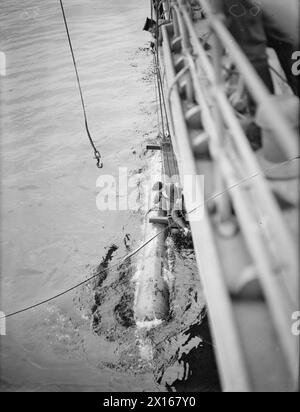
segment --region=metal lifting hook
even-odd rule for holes
[[[97,161],[97,168],[102,169],[104,165],[103,164],[102,158],[99,152],[96,147],[92,137],[89,130],[87,114],[84,99],[83,93],[82,89],[78,70],[77,66],[73,47],[72,43],[69,29],[63,2],[64,1],[60,0],[60,2],[63,18],[68,39],[70,50],[72,57],[78,86],[82,107],[84,117],[85,125],[87,136],[94,151],[95,158]]]
[[[99,152],[100,151],[95,151],[95,158],[97,161],[97,168],[102,169],[104,166],[101,155]]]

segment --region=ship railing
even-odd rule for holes
[[[172,22],[172,42],[170,46],[173,50],[179,47],[184,59],[184,63],[178,75],[173,80],[176,84],[182,73],[188,71],[190,84],[187,88],[187,98],[196,101],[201,109],[203,122],[208,133],[211,156],[217,166],[215,180],[218,184],[218,191],[225,194],[217,200],[219,212],[223,220],[231,215],[231,202],[233,204],[251,256],[257,268],[259,277],[270,311],[274,325],[291,373],[297,383],[298,376],[297,363],[299,359],[298,344],[290,332],[291,315],[297,308],[299,295],[297,248],[286,225],[280,209],[273,195],[236,114],[226,95],[222,73],[223,64],[222,57],[225,50],[236,67],[256,104],[264,107],[266,118],[277,142],[287,159],[294,160],[299,154],[298,137],[283,115],[273,103],[270,93],[224,24],[223,16],[214,11],[207,0],[197,0],[205,13],[210,34],[213,54],[210,59],[196,31],[191,15],[190,3],[185,0],[164,1],[167,18]],[[189,159],[189,149],[181,145],[180,156],[182,163]],[[233,143],[235,163],[228,155],[227,143],[229,139]],[[170,38],[168,25],[162,27],[164,39]],[[248,203],[251,198],[256,204]],[[226,191],[229,186],[235,190]],[[172,94],[174,87],[168,93]],[[265,223],[260,225],[259,220]]]

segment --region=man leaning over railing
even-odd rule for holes
[[[298,78],[293,74],[292,67],[294,63],[292,57],[295,51],[299,50],[299,5],[298,0],[261,0],[257,1],[253,0],[229,0],[217,1],[213,0],[214,3],[223,8],[228,20],[229,29],[270,91],[274,94],[274,87],[268,64],[267,47],[272,47],[276,53],[287,78],[288,83],[295,94],[299,96],[299,85]]]

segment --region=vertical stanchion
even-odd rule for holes
[[[213,87],[221,89],[223,84],[222,71],[222,58],[224,49],[216,33],[213,32],[212,37],[212,53],[213,65],[215,73],[215,84]],[[215,149],[217,154],[224,150],[226,132],[222,114],[217,99],[214,97],[213,108],[213,116],[215,120],[218,138]],[[226,193],[216,201],[217,212],[219,220],[220,229],[222,225],[227,223],[231,218],[231,207],[229,195]],[[216,193],[225,192],[225,182],[222,176],[218,161],[217,163],[216,161],[214,166],[215,180],[215,189]],[[214,13],[220,12],[219,2],[213,2],[214,9]]]

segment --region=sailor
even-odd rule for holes
[[[154,9],[157,16],[158,13],[158,18],[161,19],[165,18],[164,17],[164,10],[163,3],[166,1],[164,0],[152,0]]]
[[[160,208],[166,212],[168,217],[170,226],[175,223],[178,227],[187,236],[190,232],[189,225],[187,219],[187,213],[185,207],[184,196],[181,188],[179,188],[177,184],[172,183],[168,183],[164,184],[161,182],[157,182],[153,187],[153,191],[157,192],[154,203],[160,206]]]
[[[164,15],[164,11],[163,4],[164,0],[152,0],[153,7],[154,13],[152,11],[152,15],[155,14],[151,18],[147,18],[144,26],[143,30],[151,33],[156,40],[158,29],[157,24],[157,20],[159,26],[163,23],[165,22]]]
[[[190,233],[191,233],[187,219],[187,212],[185,207],[184,196],[183,194],[182,196],[175,201],[173,209],[171,211],[171,217],[172,219],[183,232],[187,237]]]
[[[151,43],[151,47],[154,51],[155,49],[157,44],[161,45],[163,40],[162,37],[161,26],[166,25],[170,23],[168,19],[166,21],[165,16],[163,4],[166,0],[152,0],[153,2],[154,11],[155,11],[153,18],[147,18],[143,29],[144,31],[148,31],[152,35],[155,40],[156,41]],[[152,19],[155,18],[156,20]]]
[[[147,18],[144,26],[143,31],[148,31],[155,39],[157,35],[157,25],[155,20],[148,18]]]
[[[228,17],[229,29],[243,50],[270,91],[274,94],[274,87],[268,63],[267,47],[272,47],[275,51],[286,75],[287,80],[291,88],[295,94],[299,95],[299,85],[297,77],[292,74],[292,67],[294,63],[292,59],[293,53],[298,50],[299,42],[299,38],[297,34],[299,30],[298,5],[297,0],[287,0],[283,2],[278,0],[260,0],[259,3],[253,0],[224,0],[223,4],[225,13]]]

